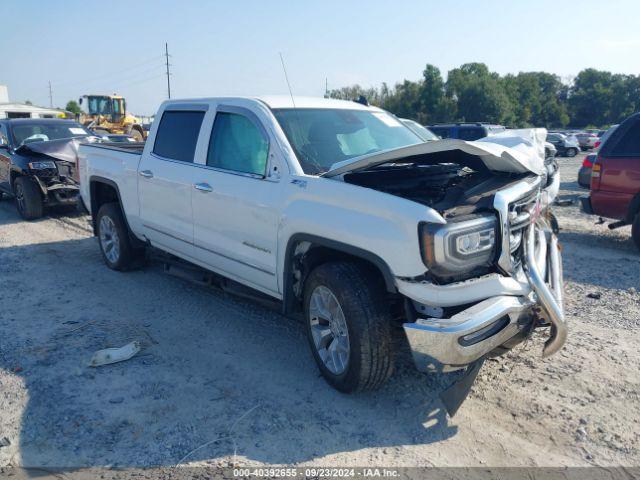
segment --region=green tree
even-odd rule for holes
[[[457,103],[456,121],[482,121],[498,123],[512,124],[515,119],[512,109],[512,105],[498,74],[489,72],[488,67],[482,63],[468,63],[450,71],[445,86],[447,96]]]
[[[69,111],[75,115],[79,115],[82,111],[79,105],[75,100],[70,100],[66,105],[65,110]]]
[[[431,64],[427,64],[423,72],[423,78],[420,95],[421,103],[420,108],[426,124],[449,121],[456,117],[456,104],[449,98],[445,94],[445,84],[439,69]]]
[[[426,123],[426,117],[421,107],[421,83],[408,80],[404,80],[404,82],[395,85],[395,86],[385,100],[382,106],[387,110],[402,118],[410,118],[422,123]]]

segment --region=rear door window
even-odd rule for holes
[[[153,153],[164,158],[186,162],[193,162],[197,142],[205,111],[165,111],[162,116],[157,132],[153,150]]]
[[[624,135],[617,143],[610,155],[617,156],[640,156],[640,120],[635,122],[635,124],[630,127]]]

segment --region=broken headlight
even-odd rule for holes
[[[33,170],[37,170],[56,169],[56,165],[55,162],[51,161],[33,161],[35,162],[30,162],[28,163],[29,169]]]
[[[496,248],[496,235],[497,219],[492,216],[483,216],[452,221],[444,225],[428,224],[423,224],[420,228],[423,261],[430,271],[437,276],[447,277],[456,276],[474,270],[479,267],[489,267],[494,257]]]

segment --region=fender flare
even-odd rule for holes
[[[98,213],[98,209],[96,203],[94,186],[98,183],[107,184],[115,190],[120,210],[128,230],[130,238],[140,241],[133,234],[124,211],[123,204],[118,186],[116,182],[107,178],[99,176],[90,176],[89,181],[90,204],[93,230],[95,236],[97,233],[96,218]]]
[[[376,267],[382,275],[386,289],[390,293],[397,293],[397,289],[394,281],[394,276],[386,262],[379,256],[369,251],[344,243],[334,240],[310,234],[302,233],[297,233],[290,236],[287,243],[283,268],[283,313],[286,314],[293,312],[294,308],[295,296],[293,292],[292,277],[292,258],[294,246],[301,242],[307,242],[311,243],[315,246],[319,246],[327,248],[367,261]]]

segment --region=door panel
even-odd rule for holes
[[[0,151],[0,189],[8,190],[10,173],[10,154],[7,148],[2,148]],[[8,135],[4,125],[0,125],[0,135],[5,143],[8,143]]]
[[[152,154],[144,155],[139,167],[138,190],[140,209],[140,216],[143,226],[145,236],[153,243],[169,248],[176,252],[191,256],[193,252],[193,215],[191,203],[195,172],[200,169],[191,163],[161,159]]]
[[[208,184],[211,188],[210,192],[194,191],[192,199],[194,224],[194,241],[196,258],[236,279],[241,280],[274,293],[278,292],[276,272],[277,237],[280,186],[277,182],[219,171],[207,168],[201,168],[196,183]]]

